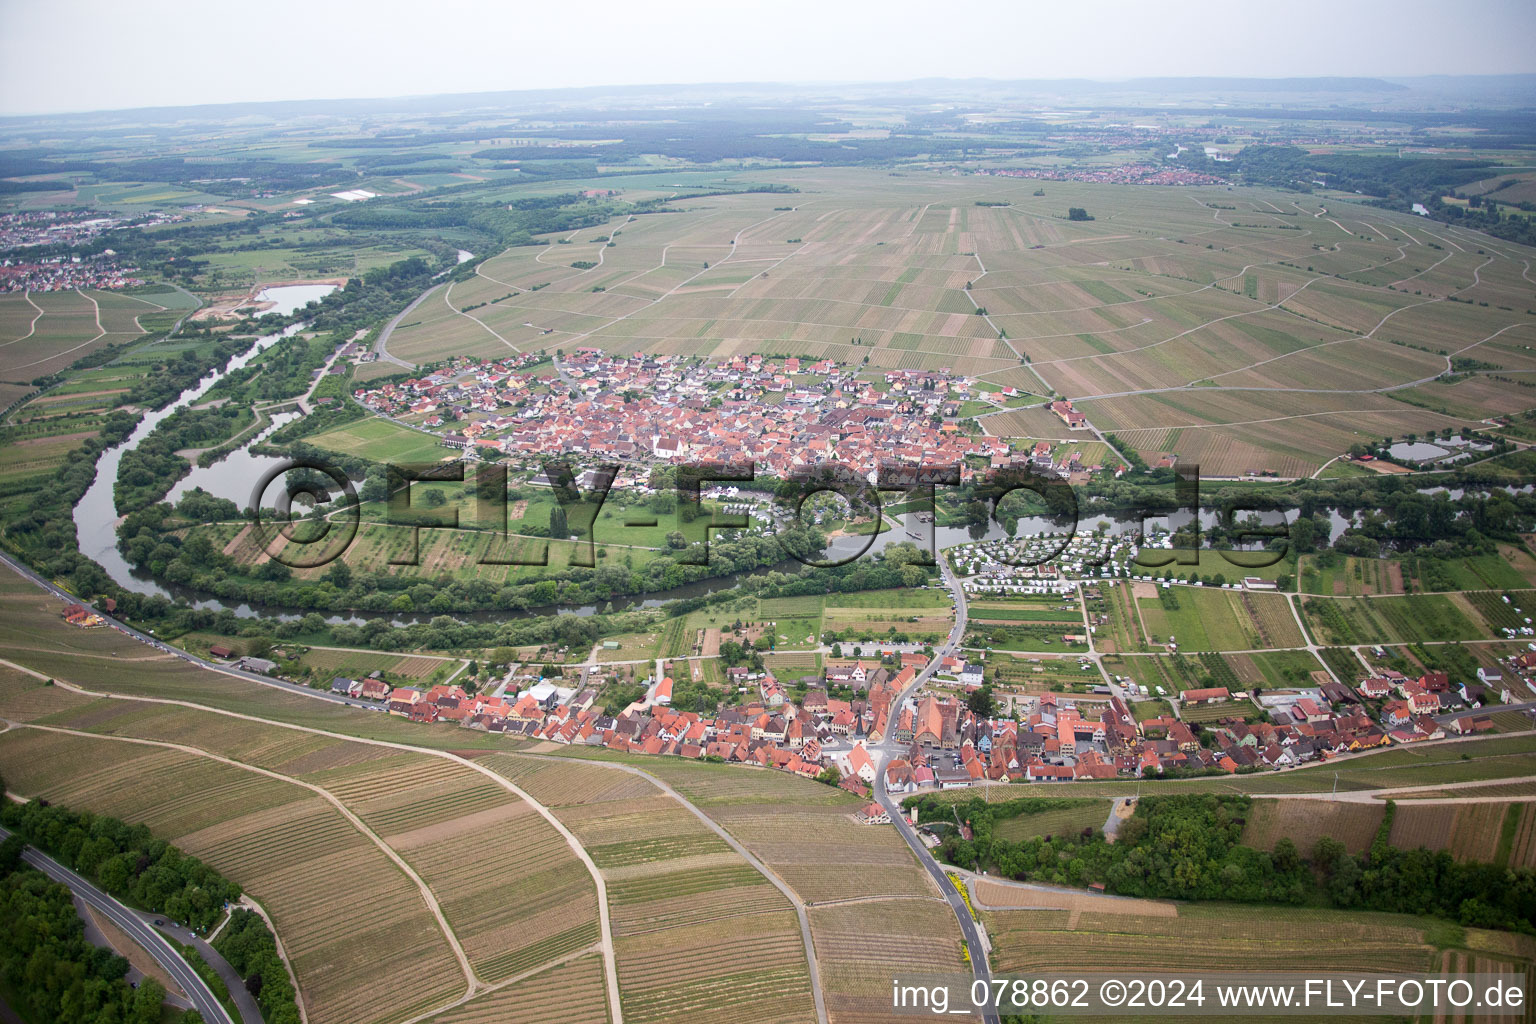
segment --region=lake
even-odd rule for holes
[[[263,311],[263,315],[274,313],[286,316],[304,308],[311,302],[321,298],[337,290],[337,286],[333,284],[298,284],[267,287],[259,292],[255,299],[259,302],[274,302],[274,307]]]

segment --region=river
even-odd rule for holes
[[[124,588],[143,594],[158,594],[171,599],[175,596],[153,580],[137,578],[117,547],[117,528],[121,520],[115,508],[114,488],[123,454],[137,445],[167,418],[201,398],[226,374],[226,370],[214,370],[163,409],[146,413],[138,425],[123,442],[104,451],[97,461],[95,477],[73,511],[80,552],[98,563]],[[227,370],[243,368],[267,348],[300,330],[303,325],[295,324],[282,331],[258,338],[246,352],[231,359]]]

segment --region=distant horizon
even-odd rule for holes
[[[1267,9],[1200,0],[1164,10],[1126,1],[1091,11],[983,0],[945,18],[915,0],[829,4],[808,0],[783,0],[768,14],[695,0],[679,0],[662,20],[614,0],[589,1],[578,14],[554,6],[487,7],[469,0],[439,0],[428,11],[400,0],[376,0],[368,5],[273,0],[258,12],[184,0],[146,0],[130,7],[98,0],[65,0],[45,5],[0,0],[0,115],[25,116],[202,105],[433,96],[489,92],[753,82],[794,84],[879,83],[917,79],[1066,80],[1109,82],[1158,77],[1314,78],[1335,76],[1374,78],[1536,73],[1536,7],[1523,0],[1471,0],[1448,19],[1426,0],[1296,0],[1280,18]]]
[[[296,106],[327,104],[402,104],[475,97],[510,96],[558,98],[565,94],[618,94],[643,91],[756,90],[872,89],[883,87],[914,87],[929,84],[939,88],[973,84],[984,87],[1009,86],[1090,86],[1111,87],[1160,82],[1197,83],[1233,83],[1379,82],[1408,90],[1401,83],[1434,79],[1465,81],[1525,78],[1536,91],[1536,70],[1507,72],[1412,74],[1203,75],[1139,75],[1120,77],[1046,77],[930,76],[884,79],[772,80],[747,79],[697,82],[638,82],[496,89],[476,89],[385,94],[243,99],[25,112],[0,112],[0,120],[123,114],[143,112]],[[1318,95],[1332,90],[1281,89],[1301,95]],[[716,101],[702,99],[688,103],[691,110]],[[1227,85],[1223,87],[1232,92],[1264,92]],[[735,97],[726,97],[718,104],[723,106]],[[1170,113],[1183,108],[1169,105]]]

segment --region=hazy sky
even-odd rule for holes
[[[224,0],[0,0],[0,113],[30,113],[237,101],[336,98],[598,85],[735,81],[897,81],[916,77],[1119,78],[1152,75],[1399,75],[1536,72],[1536,4],[1528,0],[1468,0],[1452,5],[1424,0],[1361,0],[1061,2],[971,0],[962,4],[892,0],[784,0],[755,4],[732,0],[530,2],[526,0],[370,0],[366,3],[289,0],[237,3]]]

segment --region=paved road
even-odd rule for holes
[[[990,985],[990,977],[986,945],[979,926],[972,918],[965,900],[937,861],[923,845],[915,830],[901,814],[898,801],[885,789],[885,765],[902,750],[894,738],[896,719],[904,702],[935,674],[943,659],[957,650],[965,633],[967,621],[967,604],[960,582],[941,553],[939,557],[941,574],[954,596],[956,619],[947,642],[936,651],[934,659],[917,674],[913,681],[893,702],[886,736],[873,748],[876,776],[873,792],[876,800],[887,810],[900,833],[953,910],[970,953],[974,978]],[[999,1024],[1000,1017],[993,1011],[983,1011],[982,1018],[989,1024]]]
[[[416,364],[402,360],[390,354],[386,348],[388,340],[401,321],[442,285],[434,284],[425,291],[386,324],[373,346],[373,350],[379,360],[400,366],[406,369],[416,369]]]
[[[152,926],[143,921],[135,912],[72,871],[31,847],[26,847],[22,856],[24,861],[68,888],[146,949],[190,998],[207,1024],[235,1024],[203,980],[175,947]],[[12,834],[0,827],[0,840]]]
[[[189,929],[168,921],[160,929],[185,945],[192,945],[224,982],[244,1024],[264,1024],[258,1003],[245,987],[243,978],[224,957],[204,939]]]
[[[1457,719],[1483,716],[1501,712],[1511,711],[1522,712],[1536,711],[1536,701],[1530,701],[1517,703],[1469,708],[1441,715],[1434,716],[1434,721],[1443,726],[1448,725]]]

